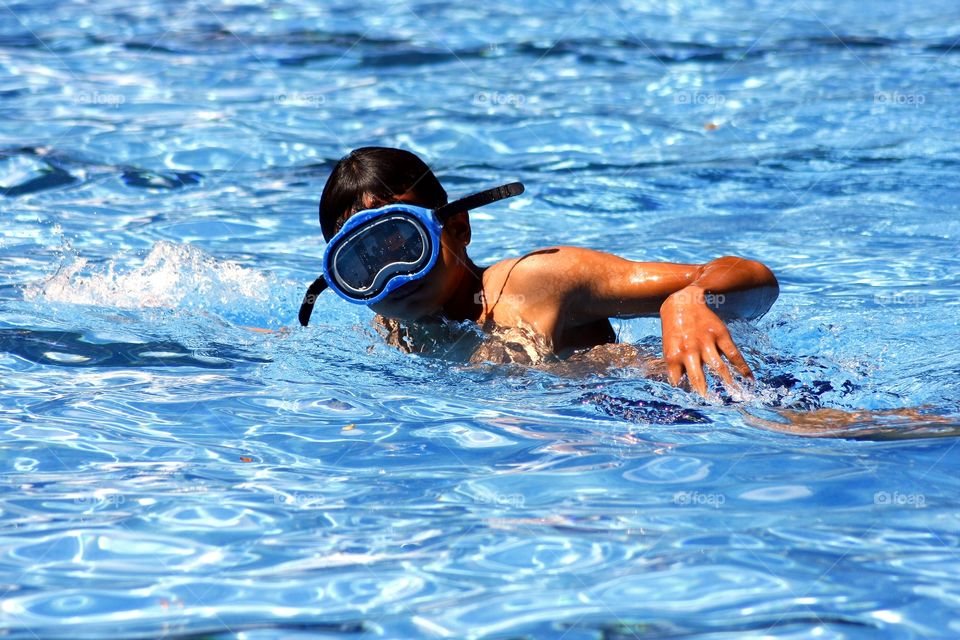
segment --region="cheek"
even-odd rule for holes
[[[452,285],[451,271],[445,262],[446,256],[440,255],[434,267],[424,278],[422,288],[403,301],[409,309],[414,309],[425,314],[430,314],[438,310],[448,296]]]
[[[457,268],[461,262],[461,258],[444,243],[434,270],[429,276],[436,278],[438,288],[441,290],[447,290],[456,285],[455,276],[458,272]]]
[[[418,306],[431,301],[444,291],[446,287],[447,277],[445,268],[439,260],[432,270],[419,281],[419,289],[406,298],[400,301],[418,305]]]

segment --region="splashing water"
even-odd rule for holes
[[[165,308],[214,313],[222,317],[240,320],[246,316],[264,320],[277,310],[276,292],[290,286],[272,279],[255,269],[247,268],[230,261],[218,260],[196,247],[159,240],[144,258],[141,266],[129,269],[118,261],[111,260],[105,265],[93,266],[88,259],[77,256],[63,264],[54,274],[42,282],[25,286],[23,293],[24,299],[35,302],[56,302],[123,309]]]

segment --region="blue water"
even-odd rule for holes
[[[10,638],[188,637],[221,638],[483,637],[644,638],[960,637],[960,345],[960,199],[956,185],[960,159],[960,8],[952,1],[865,3],[848,0],[781,2],[444,2],[254,3],[181,1],[66,3],[38,0],[0,5],[0,634]],[[295,324],[303,287],[316,276],[323,247],[316,215],[319,193],[335,160],[352,148],[371,144],[401,146],[424,156],[453,196],[518,178],[528,186],[523,197],[474,213],[471,255],[480,265],[554,243],[595,247],[637,260],[701,263],[728,253],[762,260],[778,275],[782,297],[761,321],[730,326],[760,383],[733,398],[715,385],[708,401],[642,376],[640,367],[597,368],[574,375],[508,365],[468,366],[462,358],[403,354],[382,343],[366,310],[326,296],[306,331]],[[659,351],[658,319],[616,322],[621,341]],[[781,430],[787,409],[814,412],[802,435]],[[913,417],[865,413],[847,427],[839,412],[916,408]],[[293,330],[263,335],[245,327]]]

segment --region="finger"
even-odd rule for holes
[[[734,381],[731,372],[718,353],[716,347],[712,344],[707,344],[704,349],[704,359],[709,369],[718,374],[725,385],[728,389],[739,390],[739,386]]]
[[[675,386],[679,386],[683,371],[681,365],[675,361],[668,362],[668,379],[671,385]]]
[[[750,380],[754,380],[753,374],[750,368],[728,334],[723,336],[718,336],[717,344],[722,352],[738,372],[746,378]]]
[[[707,390],[705,377],[702,368],[702,364],[698,355],[694,352],[688,354],[684,360],[688,379],[692,387],[702,396],[706,397]]]

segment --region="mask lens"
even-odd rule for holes
[[[335,260],[336,274],[340,282],[355,291],[364,293],[381,283],[381,275],[386,277],[398,273],[412,273],[427,254],[423,236],[417,224],[404,216],[391,216],[375,222],[369,226],[358,229],[356,233],[347,238],[337,250]]]

